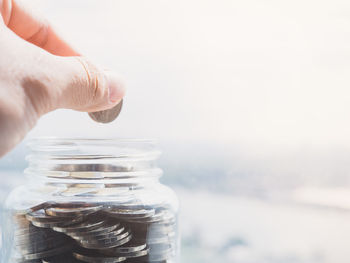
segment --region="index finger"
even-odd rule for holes
[[[78,56],[79,54],[66,42],[58,35],[48,21],[34,12],[30,8],[26,6],[21,2],[13,0],[4,0],[7,4],[9,10],[4,14],[4,20],[8,28],[10,29],[23,39],[55,55],[64,56]]]

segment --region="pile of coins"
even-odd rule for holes
[[[157,205],[148,206],[135,203],[116,204],[112,202],[71,202],[67,203],[59,202],[46,202],[24,211],[18,212],[14,215],[15,221],[15,246],[16,254],[13,262],[29,263],[40,262],[55,263],[62,262],[66,263],[75,262],[106,263],[124,262],[131,263],[145,262],[162,263],[171,262],[176,252],[176,216],[167,206]]]

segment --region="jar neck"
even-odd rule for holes
[[[27,157],[29,165],[25,172],[32,180],[55,184],[113,184],[134,185],[156,183],[163,172],[156,166],[156,161],[160,153],[156,148],[154,142],[136,140],[72,139],[42,138],[31,141],[29,145],[32,151]]]

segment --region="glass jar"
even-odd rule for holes
[[[178,199],[172,190],[158,182],[163,171],[156,166],[156,160],[160,154],[153,141],[132,140],[73,139],[42,138],[32,141],[29,145],[32,152],[27,158],[29,165],[25,172],[26,176],[25,185],[15,189],[8,197],[3,215],[3,244],[2,263],[23,262],[93,262],[107,263],[122,262],[179,262],[178,205]]]

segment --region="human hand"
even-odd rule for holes
[[[42,115],[59,108],[66,108],[80,111],[93,112],[108,109],[118,104],[124,95],[124,88],[117,76],[102,71],[82,57],[56,33],[46,20],[35,14],[21,3],[14,0],[0,0],[0,156],[2,156],[23,139],[26,134],[35,124]]]

